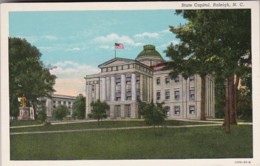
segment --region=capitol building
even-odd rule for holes
[[[85,76],[86,83],[85,93],[86,91],[86,118],[89,113],[91,113],[91,102],[98,100],[105,101],[110,106],[110,110],[107,113],[109,119],[138,118],[138,99],[145,102],[164,102],[164,105],[167,111],[167,118],[171,119],[175,118],[184,119],[200,119],[201,101],[201,79],[199,75],[194,75],[185,80],[181,75],[174,79],[169,77],[170,70],[163,70],[163,69],[167,63],[153,45],[145,45],[142,51],[137,55],[136,59],[119,58],[117,57],[107,61],[99,65],[100,73]],[[206,78],[206,92],[205,109],[207,117],[215,117],[215,102],[214,77],[208,75]]]

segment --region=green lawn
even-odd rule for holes
[[[69,124],[49,125],[37,127],[17,128],[13,128],[9,130],[12,132],[20,132],[39,131],[51,131],[64,130],[83,129],[102,128],[124,127],[144,126],[146,126],[145,122],[142,120],[133,120],[129,121],[103,121],[99,126],[97,122],[89,122],[79,123]],[[186,125],[203,124],[208,124],[210,123],[204,122],[191,122],[183,121],[171,120],[167,120],[165,123],[165,125],[174,126]]]
[[[23,135],[11,135],[11,160],[70,160],[93,159],[165,159],[208,158],[252,158],[252,128],[251,124],[246,126],[233,126],[231,135],[226,135],[221,126],[209,127],[183,128],[174,128],[146,129],[125,130],[111,131],[95,131],[68,133],[43,134]]]
[[[10,122],[10,126],[22,126],[33,125],[37,125],[42,123],[40,121],[32,120],[13,120],[11,121]]]

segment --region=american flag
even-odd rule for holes
[[[121,43],[115,43],[115,48],[118,49],[124,49],[124,45]]]

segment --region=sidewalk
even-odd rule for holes
[[[98,131],[108,131],[123,130],[140,129],[144,129],[153,128],[153,126],[141,126],[139,127],[126,127],[108,128],[104,128],[88,129],[84,129],[66,130],[48,131],[43,131],[25,132],[14,132],[9,134],[12,135],[18,135],[35,134],[39,134],[56,133],[62,133],[77,132],[81,132]],[[200,127],[217,126],[221,126],[221,124],[204,124],[200,125],[192,125],[174,126],[160,126],[160,128],[183,128]]]

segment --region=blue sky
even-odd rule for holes
[[[51,72],[57,76],[55,88],[57,94],[73,95],[84,94],[84,76],[88,74],[93,74],[99,72],[98,65],[110,59],[114,58],[114,42],[123,43],[125,48],[117,50],[117,57],[128,58],[135,59],[139,52],[143,50],[143,45],[149,44],[153,44],[163,57],[165,57],[164,51],[169,43],[177,43],[178,41],[175,37],[169,30],[169,26],[177,26],[186,22],[181,16],[175,15],[175,10],[149,10],[113,11],[109,10],[107,11],[66,11],[22,12],[10,12],[9,17],[9,36],[14,37],[19,37],[24,38],[39,49],[42,54],[41,59],[45,65],[57,66]]]

